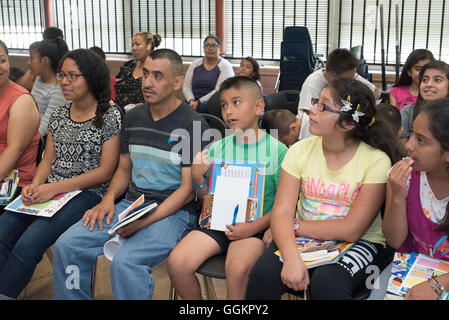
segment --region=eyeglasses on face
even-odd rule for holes
[[[83,76],[83,74],[79,73],[71,73],[67,74],[60,72],[56,74],[57,81],[58,79],[59,81],[63,80],[65,76],[69,81],[75,81],[81,76]]]
[[[205,45],[204,43],[204,48],[218,48],[219,46],[219,45],[215,43],[211,44],[210,43],[206,43]]]
[[[337,110],[331,108],[322,103],[319,102],[319,99],[315,98],[312,98],[311,100],[311,104],[312,106],[317,105],[317,110],[321,112],[327,111],[330,112],[342,115],[346,115],[344,112]]]

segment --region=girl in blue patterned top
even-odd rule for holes
[[[54,243],[61,234],[73,224],[81,219],[84,212],[99,203],[117,166],[119,155],[119,136],[121,124],[121,114],[118,108],[109,104],[110,96],[109,71],[104,61],[97,55],[89,50],[79,49],[69,53],[62,59],[57,77],[65,98],[72,103],[55,108],[50,120],[45,151],[31,184],[24,187],[21,195],[24,203],[28,205],[45,202],[60,193],[81,190],[83,191],[73,198],[51,218],[23,215],[6,211],[0,218],[0,296],[16,298],[27,284],[46,249]]]

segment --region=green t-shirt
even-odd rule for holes
[[[285,145],[266,133],[258,142],[251,144],[242,144],[237,142],[235,136],[233,134],[214,143],[209,150],[209,157],[218,159],[237,160],[250,161],[264,163],[266,164],[266,169],[265,186],[263,212],[264,215],[270,211],[273,205],[275,197],[279,179],[281,164],[288,149]],[[209,170],[205,175],[209,178]]]

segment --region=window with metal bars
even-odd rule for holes
[[[283,36],[283,31],[286,26],[304,26],[308,28],[315,51],[324,55],[337,48],[349,48],[363,44],[363,54],[368,63],[381,64],[380,7],[383,7],[385,63],[394,64],[396,60],[396,40],[400,48],[402,64],[406,59],[409,53],[418,48],[426,48],[432,51],[436,57],[449,62],[449,20],[449,4],[444,0],[303,0],[228,0],[226,8],[226,55],[236,58],[251,56],[257,59],[280,60],[280,46]],[[396,3],[398,7],[398,23],[396,24]],[[396,39],[396,26],[398,30]]]
[[[286,26],[307,26],[315,52],[325,56],[336,47],[348,48],[363,44],[363,54],[368,63],[379,65],[381,58],[379,6],[383,6],[385,62],[394,65],[396,57],[395,45],[399,43],[402,64],[411,51],[417,48],[428,48],[438,59],[449,61],[449,3],[444,0],[225,0],[225,35],[224,44],[226,57],[239,59],[248,55],[260,60],[279,60],[283,31]],[[62,29],[70,49],[100,46],[107,53],[130,53],[132,35],[140,30],[160,34],[163,40],[161,47],[172,48],[184,56],[202,56],[202,41],[208,34],[215,33],[215,0],[52,0],[53,23]],[[0,0],[0,38],[12,49],[27,49],[31,43],[41,39],[44,27],[43,0]],[[398,5],[398,24],[396,24],[396,5]],[[399,36],[396,40],[396,27]]]
[[[35,41],[42,39],[42,32],[44,29],[44,18],[42,1],[26,0],[17,1],[11,0],[0,0],[0,40],[4,41],[9,49],[28,49],[30,44]]]

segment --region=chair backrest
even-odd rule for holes
[[[220,139],[225,137],[225,131],[227,127],[224,121],[216,116],[206,113],[200,113],[201,116],[205,119],[208,124],[210,128],[216,129],[220,132],[221,136]]]
[[[265,111],[277,109],[287,109],[295,115],[297,115],[298,110],[299,98],[300,91],[296,90],[284,90],[269,95],[267,96],[265,106]]]
[[[359,75],[368,80],[371,82],[370,77],[370,75],[368,69],[368,65],[365,60],[363,56],[363,45],[359,45],[354,47],[350,48],[350,50],[354,55],[359,62],[358,67],[357,65],[356,71]]]
[[[314,70],[317,60],[315,56],[309,32],[307,27],[292,26],[284,28],[283,40],[281,43],[280,70],[279,85],[279,90],[287,90],[291,89],[296,90],[301,90],[303,82]]]
[[[220,101],[220,93],[221,92],[217,91],[210,97],[207,103],[207,113],[215,116],[219,118],[220,119],[222,119],[222,115]]]

